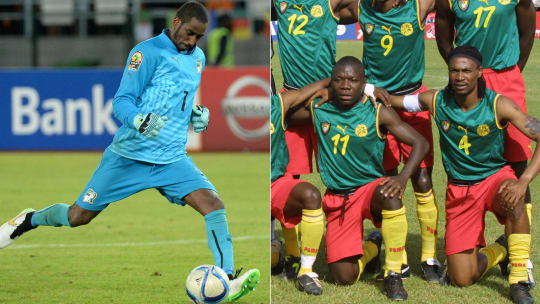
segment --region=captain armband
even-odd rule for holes
[[[403,105],[404,109],[408,112],[418,112],[422,111],[420,107],[419,101],[418,94],[416,95],[405,95],[403,101]]]

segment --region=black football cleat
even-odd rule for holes
[[[404,279],[408,279],[410,276],[410,268],[408,264],[402,264],[401,269],[401,277],[404,281]],[[379,281],[383,281],[384,279],[384,269],[377,275],[376,280]]]
[[[290,255],[285,257],[284,266],[284,271],[285,275],[288,280],[292,280],[296,279],[297,276],[300,269],[300,257],[295,257]]]
[[[321,295],[323,291],[323,289],[318,279],[318,275],[314,272],[310,272],[298,277],[295,285],[298,290],[306,292],[307,294],[314,295]]]
[[[507,253],[504,259],[499,262],[498,264],[501,270],[501,273],[503,277],[508,277],[510,271],[508,266],[509,264],[509,256],[508,245],[506,236],[503,233],[500,237],[495,240],[495,242],[496,242],[505,248],[506,248],[507,252]]]
[[[424,262],[421,263],[421,266],[424,277],[427,282],[432,283],[439,283],[441,278],[440,272],[441,268],[441,264],[440,263],[437,259],[433,259],[429,258]]]
[[[406,291],[403,286],[402,279],[401,275],[391,271],[389,271],[387,276],[384,279],[384,290],[388,298],[392,300],[406,300],[408,296]]]
[[[530,304],[534,303],[534,299],[532,297],[529,292],[530,288],[530,283],[525,281],[523,281],[515,284],[511,284],[510,287],[510,294],[511,298],[514,303],[523,304]]]

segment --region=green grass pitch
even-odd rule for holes
[[[75,228],[40,227],[25,234],[9,247],[0,251],[0,303],[191,303],[185,292],[185,280],[191,269],[201,264],[215,264],[207,245],[204,218],[191,208],[171,204],[155,190],[147,190],[109,206],[88,225]],[[261,269],[261,281],[254,292],[242,299],[239,303],[270,303],[269,244],[269,208],[267,204],[269,196],[269,153],[193,153],[192,158],[215,186],[225,204],[230,231],[233,236],[236,267]],[[0,153],[0,222],[5,222],[27,207],[38,209],[60,202],[71,204],[80,194],[100,160],[101,153],[7,153]]]
[[[403,199],[407,209],[408,227],[407,250],[412,272],[411,278],[404,281],[404,286],[409,294],[408,302],[415,303],[511,303],[508,295],[509,291],[507,281],[501,277],[498,266],[491,270],[486,277],[473,286],[465,288],[443,287],[423,282],[420,265],[421,244],[414,197],[410,181]],[[382,285],[368,275],[363,275],[359,282],[351,286],[338,286],[329,282],[330,278],[326,264],[324,246],[322,246],[314,270],[321,275],[324,291],[322,296],[309,296],[296,291],[294,284],[278,277],[272,277],[272,303],[288,304],[305,303],[380,303],[389,302],[382,293]],[[524,77],[527,90],[527,101],[529,113],[535,117],[540,118],[540,46],[537,39],[524,72]],[[433,179],[439,210],[438,259],[445,262],[444,249],[444,210],[446,178],[440,159],[440,152],[438,144],[438,132],[433,124],[435,149],[435,160]],[[426,41],[426,69],[424,81],[428,88],[443,88],[448,83],[447,68],[438,52],[435,41]],[[531,228],[532,239],[531,258],[535,266],[534,273],[537,282],[540,282],[540,257],[539,246],[540,218],[538,214],[540,198],[540,178],[536,178],[530,186],[532,194],[533,208],[533,224]],[[361,59],[362,49],[362,42],[343,41],[337,43],[337,59],[350,54]],[[499,225],[492,213],[486,215],[486,241],[491,244],[503,231],[503,226]],[[272,61],[272,69],[278,91],[282,86],[282,78],[277,51],[277,43],[274,44],[275,55]],[[323,193],[325,189],[317,173],[301,177],[313,182]],[[536,287],[531,292],[536,301],[540,301],[540,287]],[[366,230],[365,235],[374,229],[370,221],[365,221]],[[276,235],[280,235],[279,227]]]

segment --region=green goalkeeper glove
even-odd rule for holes
[[[143,135],[149,139],[158,135],[160,130],[164,125],[167,120],[167,117],[152,113],[146,114],[139,114],[135,116],[133,124],[136,129]]]
[[[193,108],[191,115],[190,120],[192,124],[194,131],[198,133],[205,131],[207,128],[209,123],[209,119],[210,113],[209,109],[204,106],[200,105],[194,105]]]

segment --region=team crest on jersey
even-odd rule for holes
[[[512,1],[510,0],[498,0],[498,2],[502,5],[507,5]]]
[[[331,124],[326,122],[322,122],[321,125],[321,129],[323,134],[326,135],[329,131],[331,127]]]
[[[313,17],[318,18],[324,15],[323,9],[321,5],[316,5],[314,6],[313,6],[310,13]]]
[[[199,59],[197,59],[196,62],[196,69],[199,74],[201,73],[202,69],[202,61]]]
[[[128,69],[135,71],[137,71],[139,68],[143,60],[143,54],[139,51],[138,51],[134,53],[131,58],[128,67]]]
[[[272,122],[270,122],[270,134],[273,134],[275,132],[275,128]]]
[[[469,0],[458,0],[458,4],[459,8],[463,11],[466,11],[469,6]]]
[[[286,11],[288,4],[285,2],[281,2],[279,6],[279,9],[282,14]]]
[[[480,136],[485,136],[489,134],[490,133],[490,129],[488,125],[484,124],[483,124],[479,126],[478,126],[477,130],[477,134]]]
[[[83,197],[83,202],[90,203],[88,204],[93,204],[95,199],[96,199],[98,195],[97,194],[92,188],[89,188],[86,192]]]
[[[355,129],[355,134],[359,137],[364,137],[368,134],[368,130],[365,124],[359,124]]]
[[[368,24],[370,23],[364,25],[365,29],[367,35],[371,35],[372,31],[373,33],[374,25],[372,24]]]
[[[449,130],[451,125],[450,122],[446,121],[442,121],[441,124],[443,130],[446,134]]]
[[[401,25],[401,34],[405,36],[409,36],[414,32],[412,24],[407,22]]]

